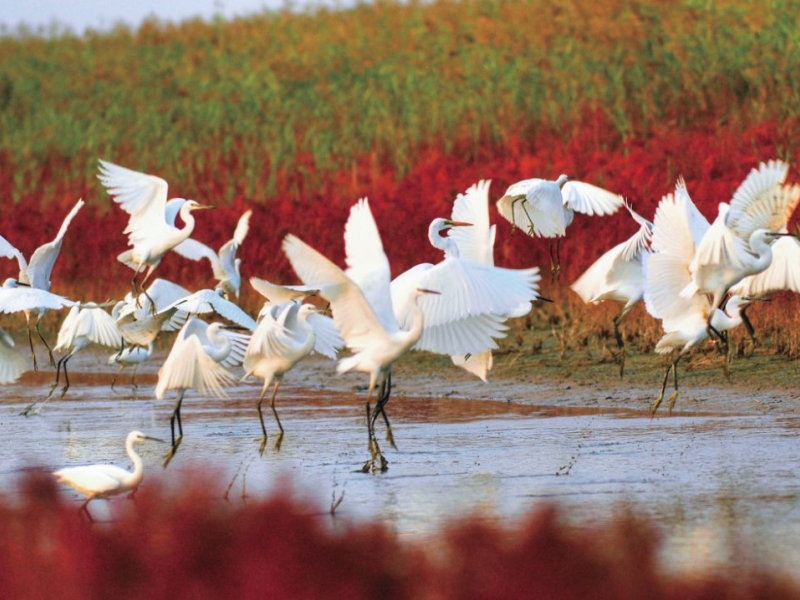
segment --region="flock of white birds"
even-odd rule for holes
[[[225,386],[253,377],[264,381],[257,405],[262,435],[259,452],[264,453],[268,437],[261,406],[267,395],[279,432],[274,446],[279,449],[284,431],[274,403],[283,375],[312,351],[335,359],[344,347],[350,352],[338,361],[337,372],[358,371],[370,375],[366,403],[369,458],[362,468],[366,472],[385,472],[388,464],[374,431],[379,415],[385,423],[387,440],[395,445],[385,406],[391,394],[391,366],[412,348],[450,355],[454,364],[485,380],[492,366],[492,352],[508,331],[507,319],[526,315],[539,296],[539,268],[511,269],[494,266],[495,226],[489,223],[489,181],[478,182],[455,199],[450,217],[433,219],[427,232],[430,243],[445,254],[438,264],[419,264],[392,280],[389,262],[366,198],[353,205],[344,232],[346,267],[342,268],[294,235],[286,235],[282,247],[303,285],[283,286],[253,277],[249,282],[266,300],[256,320],[236,305],[241,288],[240,261],[235,255],[248,233],[250,210],[242,214],[231,240],[216,251],[190,237],[195,226],[194,212],[210,207],[182,198],[169,199],[165,180],[100,160],[100,180],[119,207],[130,215],[125,232],[130,248],[117,259],[133,269],[132,292],[115,304],[80,303],[49,292],[51,273],[70,223],[84,204],[80,200],[66,218],[54,241],[37,249],[29,259],[0,235],[0,256],[19,261],[19,276],[7,279],[0,290],[0,313],[24,312],[34,369],[38,369],[31,330],[35,328],[57,371],[50,399],[64,376],[62,395],[69,389],[68,362],[75,353],[93,343],[115,349],[108,362],[135,366],[152,357],[154,340],[165,332],[179,331],[159,373],[155,394],[161,400],[173,389],[178,396],[171,418],[171,447],[164,461],[167,466],[182,441],[181,405],[187,389],[226,398]],[[495,205],[502,216],[529,235],[550,238],[551,270],[555,279],[560,273],[559,244],[576,211],[588,215],[611,215],[624,205],[640,229],[599,258],[571,287],[587,304],[613,300],[623,304],[613,323],[623,373],[625,352],[618,322],[643,298],[648,312],[663,323],[664,335],[655,347],[657,353],[675,352],[651,411],[661,404],[671,371],[675,386],[668,403],[671,409],[678,394],[677,365],[681,357],[710,336],[726,345],[726,331],[747,320],[744,311],[749,302],[783,288],[800,293],[800,242],[786,228],[800,198],[800,186],[786,183],[788,164],[773,160],[752,170],[711,224],[696,208],[682,179],[660,202],[652,223],[638,214],[620,195],[562,175],[557,180],[529,179],[511,185]],[[134,489],[142,477],[132,443],[147,437],[132,431],[126,445],[137,469],[120,480],[91,467],[59,471],[61,478],[92,498]],[[196,261],[209,260],[217,287],[193,292],[171,282],[150,277],[169,250]],[[12,382],[29,368],[29,360],[15,349],[12,337],[0,329],[0,383]],[[69,308],[53,351],[64,353],[57,363],[38,326],[45,311]],[[312,294],[328,303],[325,311],[304,300]],[[47,399],[26,408],[25,414],[36,414]],[[207,322],[211,314],[224,320]]]

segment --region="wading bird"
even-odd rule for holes
[[[240,218],[235,229],[232,239],[221,246],[218,253],[205,244],[191,238],[185,240],[175,247],[174,251],[183,256],[192,260],[198,261],[202,259],[207,259],[211,265],[213,274],[218,282],[218,287],[229,301],[234,296],[238,301],[241,285],[241,276],[240,271],[241,259],[236,257],[237,250],[242,244],[249,230],[249,221],[252,211],[248,209]]]
[[[713,307],[706,294],[696,293],[688,297],[681,293],[691,279],[689,266],[694,258],[696,249],[708,227],[708,223],[695,207],[681,179],[673,193],[664,197],[659,204],[655,215],[651,246],[653,251],[646,260],[646,282],[644,298],[647,310],[654,317],[660,319],[665,333],[656,346],[656,352],[662,354],[677,350],[675,358],[667,366],[660,392],[651,405],[651,410],[654,415],[663,399],[670,372],[674,375],[674,389],[668,401],[669,411],[673,409],[678,393],[677,365],[680,359],[694,347],[706,340],[709,336],[708,323],[719,332],[728,331],[742,322],[739,312],[745,301],[738,297],[731,297],[725,311]],[[727,373],[728,356],[725,361]]]
[[[624,304],[612,320],[614,334],[619,352],[619,375],[623,377],[625,361],[625,350],[624,341],[619,330],[619,323],[644,296],[645,284],[644,259],[649,250],[649,246],[652,235],[653,223],[638,215],[627,202],[625,207],[641,228],[627,240],[615,246],[600,257],[572,284],[571,289],[586,303],[597,304],[606,300],[612,300]]]
[[[86,496],[86,501],[81,505],[79,512],[85,512],[90,521],[94,521],[88,510],[88,503],[95,498],[104,498],[129,492],[133,495],[143,480],[144,472],[143,461],[134,448],[134,444],[144,441],[155,441],[164,443],[160,439],[148,436],[139,431],[132,431],[127,436],[125,445],[127,454],[133,463],[134,468],[132,472],[113,465],[101,464],[63,468],[53,473],[58,481],[66,484]]]
[[[26,261],[22,253],[6,240],[0,236],[0,255],[10,259],[15,257],[19,266],[18,282],[33,288],[49,292],[51,287],[51,274],[62,247],[64,237],[72,220],[85,203],[81,198],[65,218],[56,236],[51,242],[44,244],[35,250],[30,261]],[[36,315],[35,329],[40,339],[47,349],[51,364],[55,367],[55,362],[51,348],[45,339],[40,329],[40,320],[49,307],[42,305],[23,309],[26,318],[28,337],[35,371],[39,371],[33,344],[31,328],[31,316]]]
[[[800,199],[800,186],[784,184],[789,166],[779,160],[759,164],[759,169],[753,169],[734,193],[730,203],[720,203],[717,217],[711,225],[707,225],[689,268],[692,277],[680,294],[687,299],[699,292],[712,296],[711,305],[713,309],[722,307],[730,288],[748,276],[757,274],[768,268],[772,260],[771,245],[777,238],[790,235],[786,233],[784,227]]]
[[[551,238],[548,246],[552,272],[555,278],[560,275],[560,241],[574,218],[574,212],[601,216],[613,214],[623,205],[624,200],[622,196],[590,184],[573,180],[567,175],[562,174],[554,181],[535,178],[521,181],[511,185],[496,203],[499,213],[515,227],[521,229],[531,236]],[[554,257],[552,245],[552,238],[556,238],[556,249]]]
[[[422,333],[424,316],[416,301],[411,302],[410,328],[401,329],[394,314],[390,289],[390,268],[377,227],[366,199],[362,199],[352,208],[345,229],[346,260],[348,269],[346,273],[324,256],[290,233],[285,237],[282,246],[294,269],[305,284],[319,290],[319,294],[330,302],[334,322],[339,329],[346,345],[354,354],[338,361],[337,372],[342,373],[352,370],[368,373],[370,377],[366,404],[369,448],[371,457],[361,469],[366,472],[388,469],[388,462],[382,454],[374,432],[374,422],[379,412],[386,418],[388,440],[393,444],[392,434],[384,410],[390,394],[392,365],[414,346]],[[370,407],[375,386],[381,387],[374,411]],[[432,291],[418,289],[413,292],[415,300]]]
[[[413,289],[435,289],[441,294],[422,297],[418,302],[424,316],[425,328],[414,348],[450,355],[453,362],[485,380],[492,361],[491,350],[498,348],[496,340],[507,335],[507,327],[503,324],[508,318],[523,316],[530,311],[532,302],[538,299],[539,268],[509,269],[493,266],[494,227],[489,225],[488,208],[488,181],[481,181],[455,199],[452,219],[435,218],[429,226],[428,239],[433,247],[444,252],[444,259],[435,265],[428,263],[416,265],[393,280],[391,284],[392,304],[400,327],[409,326]],[[475,223],[457,220],[456,215],[475,218]]]
[[[267,433],[263,418],[262,403],[274,380],[273,392],[270,399],[270,407],[279,429],[274,448],[279,450],[283,439],[284,431],[275,406],[275,399],[284,375],[298,362],[314,351],[321,353],[332,359],[336,358],[338,349],[344,345],[340,337],[335,345],[325,343],[326,335],[321,335],[318,340],[316,333],[317,326],[328,331],[335,328],[330,318],[316,313],[316,309],[311,304],[300,304],[291,300],[280,304],[272,304],[262,317],[251,338],[245,354],[243,365],[247,377],[252,375],[263,379],[264,383],[258,401],[257,408],[262,430],[262,438],[259,452],[263,455],[267,442]]]
[[[133,247],[118,256],[118,260],[134,270],[132,281],[134,298],[139,297],[138,275],[147,267],[147,271],[140,285],[144,288],[151,274],[160,263],[166,253],[188,238],[194,229],[195,220],[191,213],[196,210],[212,208],[192,200],[176,199],[168,201],[168,186],[166,181],[158,177],[134,171],[100,159],[100,173],[98,177],[114,200],[130,215],[128,225],[124,231],[128,236],[128,245]],[[182,228],[175,227],[175,210],[178,206],[179,215],[184,224]]]
[[[118,377],[126,366],[133,365],[133,370],[131,380],[131,387],[135,390],[137,387],[135,380],[136,373],[139,365],[151,358],[153,351],[153,343],[152,341],[145,347],[127,345],[119,351],[111,355],[108,360],[108,364],[118,364],[118,369],[112,379],[111,386],[112,391],[114,390],[116,381]]]
[[[241,366],[250,336],[226,330],[221,323],[208,324],[191,316],[180,330],[166,359],[158,374],[158,382],[156,388],[156,398],[160,400],[164,398],[166,392],[173,389],[178,390],[179,396],[170,419],[171,435],[171,448],[165,458],[164,464],[165,468],[172,459],[181,443],[183,434],[180,412],[182,403],[186,390],[193,389],[204,395],[206,389],[219,398],[228,398],[222,386],[234,384],[235,380],[225,367]],[[175,425],[177,421],[178,436],[175,435]]]

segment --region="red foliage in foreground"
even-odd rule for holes
[[[64,505],[50,476],[27,478],[20,502],[0,504],[0,595],[15,598],[255,598],[468,598],[473,599],[534,598],[616,599],[667,598],[800,598],[800,588],[778,577],[754,572],[682,578],[661,574],[655,563],[656,537],[647,523],[633,515],[603,525],[575,527],[563,524],[556,509],[547,506],[531,512],[521,525],[511,530],[465,519],[448,526],[435,549],[424,550],[410,541],[400,540],[381,525],[355,525],[333,532],[328,518],[302,502],[283,494],[236,509],[211,496],[202,482],[172,498],[152,486],[139,492],[136,502],[115,501],[113,521],[92,525],[71,506]]]

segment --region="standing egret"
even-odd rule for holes
[[[488,225],[488,182],[482,181],[456,200],[453,213],[461,212],[477,217],[478,224],[450,219],[436,218],[429,225],[428,238],[432,246],[444,252],[444,259],[436,265],[425,263],[413,267],[396,278],[391,283],[392,303],[399,325],[406,328],[410,321],[411,292],[417,288],[434,289],[441,294],[422,297],[417,302],[424,315],[425,328],[414,348],[451,355],[453,362],[485,380],[491,361],[491,351],[497,347],[496,339],[505,337],[508,328],[503,324],[507,318],[522,316],[531,310],[531,301],[539,299],[538,284],[540,277],[538,268],[519,270],[496,267],[493,263],[494,228]]]
[[[67,363],[76,353],[92,344],[96,344],[113,348],[120,348],[123,343],[123,339],[117,327],[116,322],[103,308],[93,303],[73,306],[63,322],[59,332],[55,351],[69,350],[67,354],[58,360],[55,381],[51,389],[51,394],[58,385],[60,372],[63,367],[65,384],[61,392],[62,398],[70,386],[68,374]]]
[[[324,256],[291,233],[284,238],[282,247],[294,269],[305,284],[318,289],[321,296],[330,302],[334,322],[339,329],[346,345],[354,354],[340,360],[337,369],[338,374],[352,370],[366,373],[370,376],[366,406],[369,448],[371,457],[361,469],[365,472],[388,469],[388,463],[381,451],[374,433],[374,422],[378,413],[383,413],[391,385],[391,370],[393,363],[410,350],[422,334],[424,315],[415,301],[411,303],[410,328],[401,329],[394,314],[390,289],[390,266],[382,245],[380,235],[366,199],[361,199],[352,208],[345,229],[346,260],[348,267],[347,274]],[[372,394],[378,384],[381,390],[375,409],[371,410]],[[418,298],[430,291],[419,289],[414,291],[414,299]],[[391,431],[387,421],[387,437],[392,441]]]
[[[16,258],[19,266],[19,282],[34,288],[49,292],[51,287],[51,273],[60,253],[64,237],[71,222],[78,212],[86,204],[80,199],[65,218],[55,238],[50,242],[42,245],[35,250],[31,257],[30,261],[26,261],[22,253],[6,240],[0,236],[0,255],[9,258]],[[26,318],[28,337],[35,371],[39,371],[33,344],[31,328],[31,316],[36,314],[36,323],[35,328],[40,339],[47,349],[51,363],[55,367],[55,362],[51,348],[45,339],[40,329],[40,320],[48,308],[44,306],[32,306],[24,310]]]
[[[15,347],[14,341],[11,335],[0,327],[0,384],[6,384],[14,382],[23,373],[27,370],[27,360],[19,352]]]
[[[133,365],[133,370],[131,380],[131,385],[134,391],[137,387],[135,379],[137,369],[140,364],[148,360],[152,356],[154,344],[152,340],[146,347],[131,345],[127,345],[117,352],[111,355],[108,360],[108,364],[118,364],[118,369],[112,379],[111,386],[113,392],[115,384],[118,377],[126,366]]]
[[[653,224],[634,211],[630,205],[626,203],[626,208],[639,226],[639,230],[628,239],[609,250],[598,259],[572,284],[571,289],[586,303],[597,304],[606,300],[612,300],[624,304],[612,320],[615,339],[620,353],[620,364],[619,375],[623,377],[625,361],[625,349],[624,342],[619,330],[619,323],[644,296],[645,284],[644,259],[649,250],[649,245],[652,234]]]
[[[197,261],[203,259],[207,259],[211,265],[213,274],[218,282],[218,286],[223,292],[226,298],[239,297],[241,285],[241,276],[240,271],[241,259],[236,257],[237,250],[242,244],[249,230],[249,221],[252,211],[248,209],[239,219],[232,238],[221,246],[218,253],[206,245],[191,238],[185,240],[175,247],[174,251],[187,258]]]
[[[681,179],[674,193],[664,197],[659,204],[655,216],[651,245],[653,252],[646,261],[646,281],[644,298],[647,310],[654,317],[660,319],[665,333],[656,346],[656,352],[662,354],[677,350],[677,354],[667,367],[660,392],[651,405],[653,415],[662,402],[670,371],[674,377],[674,390],[668,402],[671,412],[678,394],[677,364],[681,358],[693,348],[708,338],[708,322],[718,332],[726,331],[742,323],[739,312],[745,301],[738,297],[731,297],[725,311],[713,307],[706,294],[697,293],[687,297],[681,292],[692,278],[688,268],[695,256],[696,248],[708,228],[708,223],[695,207]]]
[[[132,281],[134,297],[139,298],[139,287],[136,282],[140,272],[149,267],[140,285],[144,287],[152,273],[159,264],[166,253],[191,236],[196,221],[191,213],[195,210],[213,208],[192,200],[174,199],[168,208],[168,186],[165,180],[158,177],[134,171],[100,159],[100,173],[98,177],[114,200],[124,210],[131,215],[124,233],[128,233],[128,245],[133,248],[118,255],[118,260],[134,270]],[[174,207],[180,206],[178,213],[185,225],[181,228],[174,226]]]
[[[88,503],[95,498],[104,498],[129,492],[134,493],[143,480],[144,472],[143,461],[134,448],[134,444],[143,441],[155,441],[164,443],[160,439],[148,436],[139,431],[132,431],[127,436],[125,445],[127,454],[133,463],[134,468],[132,472],[113,465],[101,464],[63,468],[53,473],[58,481],[66,484],[86,496],[86,500],[81,506],[79,510],[85,512],[90,521],[94,521],[88,510]]]
[[[191,316],[180,330],[166,359],[158,374],[158,382],[156,388],[156,398],[160,400],[164,398],[166,391],[174,389],[178,390],[179,396],[170,419],[171,435],[171,448],[165,458],[164,467],[168,465],[181,443],[183,435],[180,411],[185,391],[192,388],[203,394],[208,390],[214,395],[220,398],[228,398],[222,386],[234,384],[235,380],[225,367],[242,364],[250,336],[224,330],[222,323],[213,323],[209,325],[197,318]],[[175,435],[175,424],[177,420],[178,436]]]
[[[789,235],[783,228],[800,200],[800,185],[783,185],[789,166],[779,160],[759,164],[759,169],[753,169],[734,193],[730,204],[720,203],[717,219],[705,230],[689,268],[692,277],[681,293],[685,297],[690,297],[698,292],[712,295],[711,307],[716,309],[722,306],[730,288],[747,276],[757,274],[765,270],[772,261],[771,245],[777,238]]]
[[[613,214],[625,203],[622,196],[590,184],[573,180],[570,176],[563,174],[553,181],[536,178],[524,180],[511,185],[496,203],[499,213],[515,227],[522,229],[529,235],[550,238],[548,245],[552,272],[555,278],[560,275],[560,241],[574,218],[574,212],[602,216]],[[552,246],[552,238],[556,238],[556,250],[554,258]]]
[[[263,434],[259,451],[263,455],[267,441],[267,433],[263,418],[262,403],[273,381],[274,386],[270,401],[270,408],[280,430],[274,447],[279,450],[285,432],[275,407],[275,399],[283,377],[294,365],[315,350],[335,360],[339,348],[344,344],[340,339],[338,345],[326,345],[323,336],[318,343],[315,327],[310,318],[316,316],[323,320],[331,321],[330,317],[316,314],[316,309],[311,305],[298,303],[291,300],[280,304],[272,304],[263,316],[251,338],[245,354],[243,365],[246,377],[252,375],[263,379],[264,383],[258,400],[257,409]]]

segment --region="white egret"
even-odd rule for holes
[[[56,378],[51,390],[51,394],[58,384],[60,372],[63,367],[65,384],[61,392],[62,398],[70,386],[68,374],[67,363],[76,353],[92,344],[96,344],[113,348],[120,348],[123,343],[123,339],[117,327],[116,322],[101,306],[92,303],[73,306],[63,322],[59,332],[55,351],[69,350],[57,363]]]
[[[265,301],[256,320],[260,321],[261,317],[275,304],[282,304],[289,301],[295,301],[300,302],[305,298],[318,292],[318,290],[302,285],[279,285],[263,279],[255,277],[251,277],[249,281],[254,290],[264,297]],[[314,313],[309,317],[314,318]]]
[[[16,258],[19,266],[19,282],[33,288],[49,292],[51,287],[51,277],[53,268],[59,256],[63,243],[63,239],[71,222],[78,212],[86,204],[80,199],[65,218],[55,238],[50,242],[42,245],[35,250],[31,257],[30,261],[26,261],[22,253],[6,240],[0,236],[0,255],[9,258]],[[35,313],[36,317],[35,328],[40,339],[47,349],[51,364],[55,367],[55,362],[50,345],[46,341],[40,329],[40,321],[48,306],[31,306],[23,310],[26,318],[28,337],[35,371],[39,371],[33,344],[31,328],[31,318]]]
[[[708,223],[695,207],[681,179],[676,187],[675,194],[666,195],[659,204],[655,216],[651,245],[653,253],[648,256],[646,263],[646,284],[644,298],[647,310],[655,317],[661,320],[665,334],[656,345],[656,353],[666,353],[679,350],[667,367],[660,392],[652,404],[651,410],[654,414],[662,402],[670,371],[674,374],[674,390],[668,402],[671,412],[678,394],[677,365],[681,357],[709,337],[707,322],[719,332],[730,330],[742,322],[739,311],[745,301],[738,297],[731,297],[725,312],[713,307],[705,294],[697,293],[689,297],[683,296],[682,291],[692,278],[688,268],[696,253],[696,249],[708,227]]]
[[[140,364],[150,359],[152,355],[154,344],[152,340],[146,347],[133,345],[127,345],[117,352],[111,355],[108,360],[108,364],[118,364],[118,369],[112,379],[111,386],[113,392],[115,384],[118,377],[126,366],[133,365],[133,370],[131,378],[131,385],[134,390],[138,387],[135,381],[136,372]]]
[[[7,384],[16,381],[27,369],[28,364],[26,358],[22,356],[15,347],[15,343],[11,335],[0,327],[0,384]]]
[[[140,296],[137,281],[140,272],[148,267],[140,286],[144,287],[152,273],[161,261],[165,254],[190,236],[195,226],[195,220],[191,213],[195,210],[213,208],[192,200],[174,199],[168,211],[168,186],[166,181],[158,177],[134,171],[100,159],[100,173],[98,177],[114,200],[124,210],[131,215],[124,233],[128,233],[128,245],[133,248],[118,255],[118,260],[134,270],[132,281],[134,298]],[[174,226],[174,207],[180,206],[178,213],[185,225],[181,228]]]
[[[236,257],[237,250],[242,244],[249,230],[249,221],[252,211],[247,209],[239,219],[232,238],[221,246],[218,253],[206,245],[191,238],[185,240],[175,247],[174,251],[191,260],[207,259],[211,265],[213,274],[218,282],[218,286],[229,300],[233,297],[239,298],[241,285],[241,276],[240,271],[241,259]]]
[[[294,269],[305,284],[319,290],[319,294],[330,302],[334,322],[339,329],[346,345],[354,354],[340,360],[337,369],[338,374],[352,370],[368,373],[370,377],[366,405],[369,447],[371,458],[363,467],[364,472],[388,469],[388,463],[381,451],[374,433],[374,422],[377,414],[383,412],[390,393],[392,365],[416,343],[422,333],[424,316],[416,302],[411,303],[411,324],[408,330],[401,329],[394,314],[390,289],[390,266],[382,245],[378,230],[366,199],[362,199],[352,208],[345,229],[346,261],[349,269],[346,273],[324,256],[292,234],[285,236],[282,247]],[[379,383],[381,392],[373,412],[370,404],[373,392]],[[414,291],[415,299],[430,291],[420,289]],[[392,433],[387,421],[387,436],[392,443]]]
[[[775,292],[782,290],[788,290],[800,295],[800,242],[796,237],[786,236],[777,240],[771,245],[772,259],[769,267],[760,273],[746,277],[730,289],[730,293],[741,296],[762,299]],[[746,313],[748,306],[741,310],[742,319],[753,343],[757,343],[755,331]]]
[[[536,178],[524,180],[511,185],[496,203],[499,213],[514,226],[521,229],[531,236],[550,238],[549,247],[551,270],[556,277],[560,274],[560,241],[574,218],[574,212],[601,216],[613,214],[623,205],[624,200],[622,196],[590,184],[573,180],[570,176],[563,174],[553,181]],[[552,238],[556,238],[556,251],[554,259],[552,245]]]
[[[178,390],[179,396],[170,419],[172,447],[165,458],[164,467],[168,465],[180,445],[183,435],[180,411],[185,391],[193,388],[203,395],[207,389],[214,395],[221,398],[228,397],[222,386],[234,384],[235,380],[225,367],[242,364],[250,336],[226,330],[221,323],[213,323],[209,325],[197,318],[191,316],[180,330],[166,359],[158,374],[158,382],[156,388],[156,398],[160,400],[164,398],[166,392],[173,389]],[[175,436],[175,424],[177,420],[179,436]]]
[[[506,336],[507,328],[503,322],[511,317],[522,316],[531,310],[531,302],[538,299],[539,268],[507,269],[493,266],[494,228],[488,224],[488,182],[482,181],[457,198],[453,212],[475,217],[478,224],[450,219],[437,218],[429,225],[428,236],[431,245],[444,252],[445,259],[435,265],[426,263],[413,267],[396,278],[391,283],[392,303],[399,325],[404,328],[410,324],[410,304],[415,288],[433,289],[441,293],[420,298],[418,304],[424,315],[425,328],[413,348],[451,355],[453,362],[485,380],[491,361],[491,350],[498,348],[495,340]]]
[[[183,287],[167,280],[158,278],[154,280],[147,289],[136,298],[131,293],[127,294],[125,299],[117,304],[112,311],[112,315],[117,321],[117,325],[125,341],[134,346],[147,347],[163,331],[176,331],[182,327],[189,315],[187,311],[179,310],[161,312],[168,306],[177,300],[191,295],[190,291]]]
[[[88,503],[95,498],[104,498],[129,492],[133,495],[144,478],[144,468],[142,459],[134,448],[134,444],[144,441],[155,441],[164,443],[160,439],[148,436],[139,431],[132,431],[127,436],[125,445],[127,454],[133,463],[133,472],[113,465],[101,464],[63,468],[53,473],[59,482],[64,483],[86,496],[86,500],[81,506],[79,510],[85,512],[90,521],[94,521],[88,510]]]
[[[291,300],[280,304],[272,304],[263,316],[251,338],[245,354],[243,365],[247,377],[252,375],[263,379],[264,383],[258,401],[257,408],[263,435],[259,451],[263,454],[267,441],[267,433],[263,418],[262,403],[273,381],[274,385],[270,401],[270,407],[279,429],[275,445],[275,449],[280,449],[284,431],[275,406],[275,399],[284,375],[298,362],[314,351],[320,352],[332,359],[336,359],[337,351],[344,345],[340,337],[335,346],[325,342],[325,335],[317,339],[316,330],[311,317],[318,317],[316,323],[328,330],[334,327],[330,318],[316,313],[316,309],[311,304],[300,304]]]
[[[193,315],[214,313],[249,331],[253,331],[256,326],[256,321],[235,304],[224,298],[222,290],[218,288],[215,290],[203,289],[176,300],[159,311],[168,314],[173,311],[180,310]]]
[[[692,276],[682,292],[683,297],[690,297],[698,292],[712,295],[711,307],[716,309],[722,306],[730,288],[747,276],[757,274],[765,270],[772,261],[771,244],[779,237],[788,235],[783,228],[800,200],[800,186],[783,184],[789,167],[779,160],[759,164],[759,169],[753,169],[734,193],[730,204],[720,203],[717,217],[704,233],[689,268]]]
[[[572,284],[571,289],[586,303],[597,304],[606,300],[612,300],[624,304],[612,320],[615,339],[620,353],[620,377],[624,376],[625,350],[624,342],[619,330],[619,323],[644,296],[645,284],[644,261],[652,235],[653,223],[636,213],[627,202],[626,208],[639,226],[639,230],[627,240],[615,246],[600,257]]]

